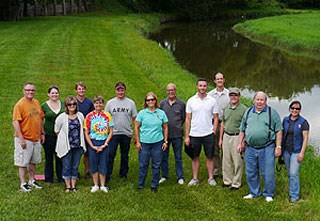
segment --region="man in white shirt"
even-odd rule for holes
[[[219,73],[216,73],[214,77],[214,81],[216,85],[216,88],[209,92],[208,94],[216,99],[218,106],[218,112],[219,118],[218,129],[215,138],[215,145],[216,143],[214,150],[214,176],[218,176],[219,175],[219,171],[221,167],[221,163],[220,148],[218,147],[219,137],[220,131],[219,131],[223,114],[223,109],[228,106],[230,100],[229,99],[229,90],[224,87],[225,79],[224,80],[224,75],[222,73],[218,72]]]
[[[199,172],[200,158],[201,147],[204,146],[204,149],[206,157],[206,164],[208,172],[208,181],[209,185],[213,186],[217,185],[213,177],[214,162],[213,158],[214,152],[214,139],[218,124],[218,107],[216,101],[213,97],[207,95],[206,91],[207,91],[208,82],[204,79],[198,79],[197,86],[198,92],[188,100],[186,107],[185,136],[185,144],[191,148],[190,145],[191,144],[193,152],[192,167],[193,178],[188,184],[188,186],[194,186],[199,184],[198,173]]]

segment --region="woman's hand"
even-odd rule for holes
[[[304,157],[304,153],[302,153],[300,152],[297,159],[297,162],[300,163],[303,161]]]
[[[165,141],[162,145],[162,150],[165,151],[167,149],[168,145]]]

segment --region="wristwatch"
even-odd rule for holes
[[[283,148],[281,146],[277,146],[276,148],[281,150]]]
[[[166,140],[164,140],[164,143],[168,144],[168,141]]]

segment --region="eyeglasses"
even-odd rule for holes
[[[76,106],[76,103],[68,103],[67,105],[68,107],[72,106]]]
[[[35,89],[24,89],[24,91],[29,92],[35,92]]]
[[[301,108],[290,107],[292,108],[289,109],[294,110],[301,110]]]
[[[156,100],[153,98],[151,99],[147,99],[144,101],[148,102],[152,102]]]
[[[240,95],[238,94],[229,94],[229,97],[237,96],[236,97]]]

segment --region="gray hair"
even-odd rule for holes
[[[267,100],[268,97],[266,93],[262,91],[257,91],[254,96],[254,100],[256,97],[256,96],[261,95],[263,95],[266,100]]]

